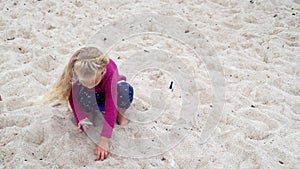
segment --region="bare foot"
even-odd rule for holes
[[[124,116],[126,111],[126,109],[122,109],[120,107],[118,110],[118,115],[117,120],[120,126],[121,125],[127,125],[128,123],[128,119]]]
[[[118,115],[118,121],[119,125],[127,125],[128,124],[128,120],[126,119],[127,118],[121,115]]]

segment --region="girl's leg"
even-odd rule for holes
[[[128,121],[125,115],[125,113],[127,109],[122,108],[118,108],[118,113],[117,120],[120,126],[121,125],[127,125],[128,123]]]
[[[119,81],[118,84],[118,98],[117,102],[118,106],[118,113],[117,120],[120,125],[127,125],[128,123],[128,121],[125,115],[126,110],[129,108],[133,100],[134,90],[132,86],[127,82],[125,81]]]

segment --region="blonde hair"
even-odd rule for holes
[[[69,97],[71,91],[72,85],[73,82],[77,80],[78,73],[81,76],[85,76],[89,78],[92,77],[96,77],[92,75],[94,75],[100,70],[105,69],[105,68],[109,61],[109,58],[102,53],[98,48],[94,47],[83,47],[75,52],[70,59],[63,72],[60,78],[54,87],[43,96],[43,102],[49,102],[57,100],[58,101],[67,101]]]

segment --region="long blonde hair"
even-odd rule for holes
[[[80,76],[95,77],[91,75],[95,75],[99,70],[105,69],[105,68],[109,61],[109,58],[102,53],[98,48],[94,47],[83,47],[75,52],[70,59],[63,72],[60,78],[54,87],[43,96],[43,102],[49,102],[57,100],[58,101],[67,101],[71,92],[72,84],[77,78],[79,72]]]

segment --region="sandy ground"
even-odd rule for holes
[[[263,168],[300,168],[300,113],[300,54],[299,41],[300,1],[296,0],[281,1],[277,0],[225,1],[220,0],[202,1],[132,1],[126,0],[96,1],[39,1],[35,0],[25,1],[0,1],[0,33],[1,37],[0,76],[1,95],[0,108],[0,168],[146,168]],[[34,104],[31,100],[41,95],[53,86],[72,53],[79,48],[91,43],[106,51],[113,43],[112,39],[121,41],[110,49],[109,56],[116,61],[120,69],[120,73],[126,75],[135,88],[135,99],[127,114],[131,122],[126,126],[116,126],[113,137],[110,142],[111,154],[106,161],[95,161],[94,151],[99,131],[96,126],[86,134],[79,134],[72,120],[73,115],[65,104],[43,105]],[[127,28],[133,25],[130,29],[137,32],[146,24],[139,24],[138,14],[151,13],[164,16],[153,21],[147,29],[148,33],[134,35]],[[223,84],[215,82],[213,72],[222,73],[222,78],[225,82],[223,91],[215,90]],[[222,97],[225,93],[221,106],[214,104],[214,96]],[[184,24],[171,19],[179,18],[189,24]],[[176,38],[165,36],[168,32],[172,32]],[[208,64],[207,60],[213,61],[217,58],[218,63]],[[133,35],[124,40],[119,35]],[[164,35],[148,32],[160,30]],[[198,48],[193,50],[191,43],[195,43]],[[173,80],[173,91],[168,88]],[[206,131],[212,137],[203,136]],[[164,23],[169,23],[169,27],[163,27]],[[164,17],[172,17],[166,19],[159,23]],[[195,34],[196,29],[202,35]],[[97,124],[101,127],[101,119]]]

